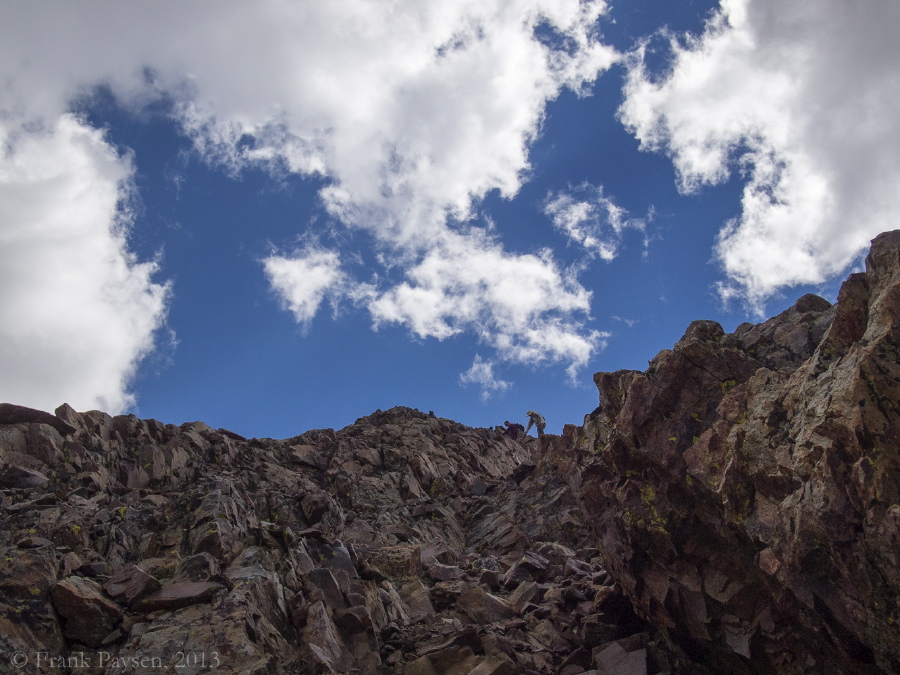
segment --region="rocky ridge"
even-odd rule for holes
[[[404,407],[377,412],[342,430],[316,430],[285,440],[249,439],[196,422],[177,426],[61,406],[54,415],[3,403],[0,407],[0,652],[0,671],[44,672],[49,668],[88,672],[370,673],[429,675],[583,672],[592,667],[594,648],[645,630],[605,570],[567,485],[553,467],[543,464],[537,438],[512,439],[498,431],[470,428]],[[547,438],[545,444],[570,444],[571,439]],[[635,647],[643,650],[648,639],[642,634]]]
[[[743,324],[731,335],[714,322],[694,321],[674,348],[655,356],[646,372],[625,371],[595,374],[603,405],[587,418],[565,472],[587,516],[608,569],[640,614],[662,632],[665,642],[698,673],[900,673],[900,295],[900,231],[875,238],[864,273],[852,274],[842,286],[835,307],[817,296],[806,296],[780,315],[758,325]]]
[[[597,373],[601,407],[558,436],[512,439],[496,430],[474,429],[405,407],[376,412],[339,431],[317,429],[287,440],[249,439],[196,422],[177,426],[61,406],[55,415],[6,403],[0,411],[0,672],[103,672],[354,673],[428,675],[735,673],[900,673],[900,388],[900,231],[876,238],[863,273],[850,275],[835,304],[807,295],[776,318],[726,334],[716,322],[695,321],[676,345],[653,358],[646,372]]]

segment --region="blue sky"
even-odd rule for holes
[[[556,433],[597,406],[594,371],[644,367],[659,350],[671,347],[693,318],[717,319],[728,329],[778,313],[806,291],[834,299],[843,276],[859,266],[870,238],[895,226],[900,209],[900,51],[893,38],[900,15],[896,3],[824,1],[813,15],[800,0],[644,1],[553,0],[297,3],[262,0],[251,9],[238,2],[154,3],[154,7],[38,2],[13,6],[0,30],[0,303],[0,399],[50,410],[63,403],[179,423],[197,419],[250,436],[287,437],[311,428],[341,427],[379,408],[406,405],[481,427],[541,410]]]

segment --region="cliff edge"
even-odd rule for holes
[[[900,231],[875,238],[863,273],[852,274],[842,286],[836,306],[816,296],[805,296],[783,313],[759,325],[745,324],[729,335],[714,321],[694,321],[673,349],[658,353],[645,372],[627,371],[595,374],[602,406],[585,421],[573,459],[566,469],[608,568],[642,617],[651,622],[693,673],[857,673],[900,672],[900,289]]]

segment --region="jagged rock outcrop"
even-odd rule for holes
[[[514,439],[494,430],[474,429],[403,407],[373,414],[340,431],[318,429],[287,440],[250,439],[197,422],[175,426],[129,416],[112,417],[98,412],[79,413],[64,405],[54,415],[6,405],[0,431],[0,672],[18,664],[17,672],[44,672],[49,668],[108,673],[214,670],[227,673],[379,673],[403,675],[510,675],[586,671],[592,664],[592,649],[645,630],[605,570],[564,479],[543,458],[537,439]],[[651,636],[643,634],[634,649],[645,650]],[[548,437],[544,446],[572,441]]]
[[[745,324],[729,335],[715,322],[695,321],[674,348],[657,354],[646,372],[597,373],[601,407],[587,419],[565,470],[590,523],[608,568],[642,616],[659,629],[689,672],[734,673],[857,673],[900,672],[900,294],[900,231],[874,239],[864,273],[854,274],[844,283],[835,306],[816,296],[805,296],[782,314],[760,325]]]
[[[655,357],[647,370],[596,374],[602,405],[579,426],[567,425],[562,436],[514,439],[496,430],[474,429],[408,408],[379,411],[341,430],[313,430],[288,440],[250,439],[197,422],[178,426],[62,406],[53,414],[0,403],[0,672],[156,673],[179,672],[424,675],[655,675],[659,673],[900,673],[900,231],[876,238],[864,273],[849,277],[835,306],[811,294],[775,318],[726,334],[715,321],[695,321],[676,345]]]

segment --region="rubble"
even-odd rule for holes
[[[0,632],[0,650],[62,657],[106,654],[103,672],[128,672],[134,658],[153,657],[172,667],[181,654],[207,655],[221,672],[505,674],[575,672],[572,649],[587,655],[597,610],[588,608],[601,593],[618,593],[593,545],[566,484],[553,466],[542,461],[543,446],[533,437],[518,442],[495,430],[473,429],[407,408],[377,412],[340,431],[316,430],[288,440],[248,439],[195,422],[178,426],[62,406],[57,413],[67,426],[60,435],[42,415],[14,410],[18,416],[0,429],[0,437],[16,441],[0,446],[0,463],[11,457],[47,482],[7,484],[1,492],[3,528],[0,540],[12,562],[0,568],[0,625],[28,626]],[[34,424],[54,433],[34,434]]]

